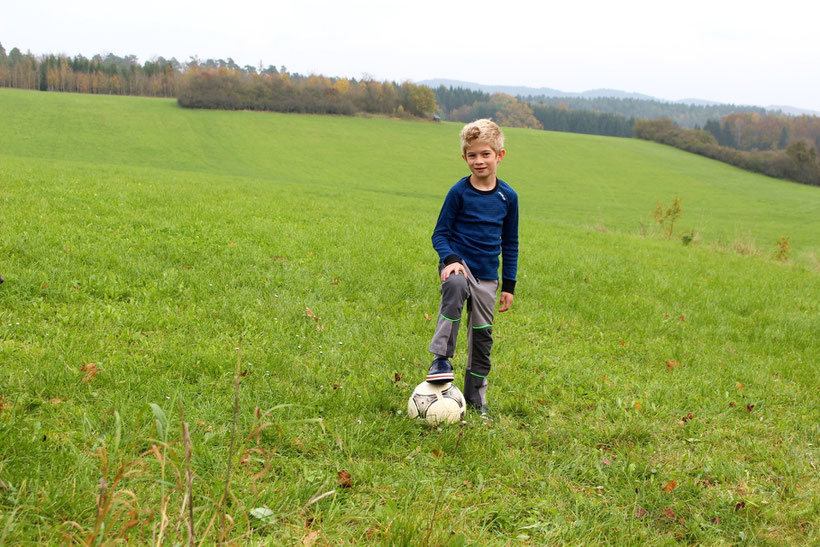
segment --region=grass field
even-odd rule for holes
[[[507,129],[508,154],[498,171],[519,193],[522,208],[520,273],[513,310],[498,317],[489,398],[497,420],[488,425],[471,414],[462,426],[432,428],[405,417],[406,399],[425,373],[437,302],[436,257],[429,240],[443,195],[466,170],[458,155],[458,125],[375,119],[183,110],[166,100],[1,90],[0,99],[0,298],[0,544],[31,543],[187,542],[190,523],[196,542],[437,544],[650,543],[816,543],[820,541],[817,461],[820,438],[820,189],[766,178],[649,142]],[[651,215],[657,201],[667,205],[678,195],[684,207],[673,238],[663,238]],[[787,260],[775,258],[780,238],[790,241]],[[461,379],[464,340],[454,361]]]

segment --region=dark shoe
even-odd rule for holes
[[[436,358],[432,363],[429,368],[426,379],[427,382],[435,384],[441,384],[451,382],[454,380],[453,368],[450,362],[446,359]]]

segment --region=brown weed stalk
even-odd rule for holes
[[[189,431],[189,425],[185,421],[181,402],[179,402],[179,409],[184,448],[185,468],[185,494],[180,513],[180,518],[185,520],[188,536],[188,545],[192,547],[195,545],[192,490],[192,481],[193,477],[191,467],[192,444]],[[186,506],[188,510],[187,516],[185,513]]]
[[[112,528],[105,523],[117,522],[124,516],[128,517],[119,530],[118,538],[123,540],[129,530],[140,523],[137,497],[131,490],[117,490],[118,485],[124,480],[134,475],[144,473],[145,464],[140,458],[120,464],[115,476],[110,483],[106,480],[109,473],[109,466],[107,449],[104,444],[98,449],[97,454],[101,461],[101,469],[102,473],[97,500],[94,526],[92,532],[84,538],[83,543],[87,545],[97,544],[102,541],[105,530]]]
[[[225,506],[229,493],[229,489],[232,465],[233,453],[235,442],[239,408],[239,381],[241,364],[242,344],[242,338],[241,335],[237,352],[237,360],[234,381],[234,397],[233,420],[229,448],[224,492],[220,502],[220,529],[219,544],[224,543],[225,532],[226,510]]]

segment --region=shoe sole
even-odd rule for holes
[[[439,374],[428,374],[426,378],[426,382],[435,384],[452,382],[454,379],[454,373],[441,373]]]

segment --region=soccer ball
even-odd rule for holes
[[[415,388],[408,401],[408,415],[412,418],[422,418],[432,425],[436,425],[440,423],[455,423],[464,418],[466,407],[466,402],[462,393],[453,383],[435,384],[424,381]]]

